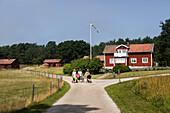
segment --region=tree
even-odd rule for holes
[[[155,54],[156,54],[155,56],[157,61],[159,61],[159,64],[162,66],[166,66],[166,65],[170,66],[170,19],[165,20],[165,23],[163,23],[162,21],[160,26],[162,29],[160,36],[154,38],[155,40],[155,47],[156,51]]]
[[[56,43],[55,41],[49,41],[46,46],[46,53],[45,51],[46,55],[45,57],[49,59],[57,58],[56,57],[56,52],[57,48]]]
[[[62,59],[62,62],[65,63],[69,63],[71,61],[75,59],[79,59],[87,55],[89,55],[89,48],[90,48],[89,44],[82,40],[78,41],[74,41],[73,40],[69,41],[65,41],[58,44],[57,49],[57,53],[56,51],[57,57],[58,58]]]

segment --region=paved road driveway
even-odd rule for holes
[[[81,83],[71,83],[72,79],[69,77],[63,77],[65,81],[67,81],[71,86],[70,90],[60,99],[55,103],[54,103],[52,107],[47,110],[48,113],[119,113],[120,111],[119,109],[109,96],[108,97],[106,90],[105,92],[104,87],[109,86],[107,85],[115,84],[119,82],[118,79],[102,80],[93,80],[93,83],[85,83],[87,82]],[[125,81],[135,79],[133,78],[129,78],[125,79],[122,79],[122,81]]]

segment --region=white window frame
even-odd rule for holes
[[[131,63],[137,63],[137,58],[131,58]],[[136,60],[135,61],[135,62],[132,61]]]
[[[127,50],[125,49],[118,49],[118,51],[117,49],[118,53],[127,53]],[[124,51],[126,52],[123,52]]]
[[[110,58],[109,61],[110,64],[114,64],[114,58]]]
[[[142,58],[142,63],[148,63],[148,57],[144,57]],[[146,59],[147,59],[147,62],[144,62],[143,60]]]
[[[125,58],[116,58],[116,63],[126,63]]]

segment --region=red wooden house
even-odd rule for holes
[[[154,48],[154,44],[131,44],[127,43],[127,45],[122,45],[124,44],[118,45],[106,45],[104,51],[103,50],[104,56],[104,67],[112,70],[113,66],[116,66],[116,64],[120,63],[127,66],[127,65],[131,68],[137,68],[148,67],[152,67],[153,65],[153,58]]]
[[[45,59],[44,63],[50,64],[49,65],[49,67],[60,67],[61,65],[61,59]]]
[[[20,67],[19,62],[15,59],[0,59],[0,69],[19,69]]]

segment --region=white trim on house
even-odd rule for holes
[[[117,45],[116,49],[122,46],[126,47],[124,48],[130,48],[127,46],[122,44],[118,46]]]
[[[153,63],[152,58],[152,51],[151,54],[151,68],[152,66],[152,61]]]
[[[131,63],[137,63],[137,58],[131,58]],[[135,59],[135,62],[132,61]]]
[[[127,56],[126,58],[126,67],[127,65]]]
[[[148,57],[143,57],[142,58],[142,63],[148,63],[148,59]],[[143,62],[143,58],[144,60],[146,58],[147,60],[146,62]]]
[[[105,69],[113,69],[113,66],[107,66],[109,67],[105,67]]]

